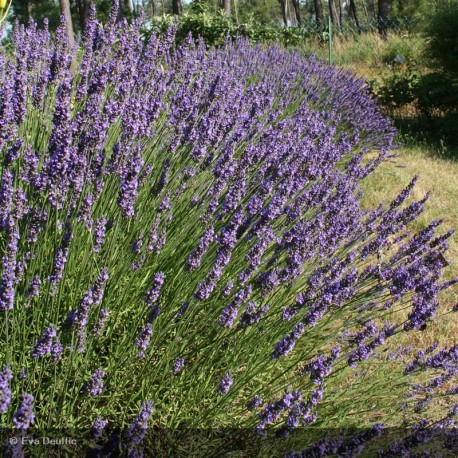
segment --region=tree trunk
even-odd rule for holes
[[[77,0],[76,5],[77,3],[77,7],[80,25],[82,32],[85,29],[87,22],[89,18],[90,6],[90,0]]]
[[[123,0],[123,9],[130,14],[132,13],[132,7],[131,0]]]
[[[350,15],[353,19],[354,20],[359,34],[363,33],[362,32],[360,23],[359,18],[357,12],[355,0],[350,0],[350,5],[349,3],[350,9]]]
[[[73,27],[71,13],[69,0],[59,0],[60,7],[61,13],[65,19],[65,27],[70,49],[73,49],[75,42]]]
[[[29,0],[27,0],[26,5],[27,14],[27,18],[29,21],[32,17],[32,2]]]
[[[343,24],[343,12],[341,0],[338,0],[339,10],[339,22],[342,27]]]
[[[321,0],[314,0],[315,12],[317,26],[321,31],[324,21],[323,11],[322,7]]]
[[[392,4],[392,0],[378,0],[378,31],[383,37],[387,37],[388,26],[388,22],[391,10]]]
[[[230,16],[231,12],[231,0],[223,0],[224,13],[228,16]]]
[[[293,5],[294,9],[296,22],[298,26],[301,26],[302,24],[300,12],[300,7],[299,0],[292,0]]]
[[[172,13],[175,15],[180,15],[182,12],[182,5],[181,0],[172,0]]]
[[[287,16],[287,0],[279,0],[281,6],[283,22],[285,27],[288,25]]]
[[[336,5],[335,0],[329,0],[329,6],[330,14],[332,22],[335,27],[340,27],[340,24],[338,11]]]

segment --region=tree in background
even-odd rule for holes
[[[40,27],[43,25],[43,19],[48,18],[49,22],[49,26],[52,30],[56,28],[59,22],[60,10],[59,4],[52,0],[14,0],[11,8],[9,21],[17,20],[21,23],[26,24],[32,18],[37,22]]]
[[[357,12],[355,0],[350,0],[349,7],[349,13],[350,17],[354,20],[355,23],[359,34],[361,34],[362,31],[359,19]]]
[[[321,29],[324,23],[323,9],[322,6],[321,0],[314,0],[315,16],[317,25],[319,29]]]
[[[61,13],[64,18],[65,22],[65,27],[66,33],[70,47],[73,48],[75,44],[75,41],[73,27],[73,23],[71,15],[70,3],[69,0],[59,0],[59,2]]]
[[[337,8],[335,1],[336,0],[328,0],[330,15],[333,25],[337,27],[340,27],[340,15]]]
[[[392,5],[392,0],[378,0],[378,14],[377,18],[378,22],[378,31],[382,36],[386,37],[388,29],[388,23],[391,11]]]
[[[279,0],[280,6],[281,6],[281,10],[283,21],[284,26],[286,27],[288,24],[287,14],[287,10],[288,0]]]
[[[285,27],[294,26],[304,27],[308,22],[314,22],[319,30],[324,29],[328,15],[336,28],[349,19],[361,34],[366,19],[376,23],[380,34],[386,36],[390,22],[402,17],[415,18],[428,17],[432,0],[235,0],[189,0],[185,4],[183,0],[117,0],[119,8],[118,19],[135,17],[142,8],[146,19],[170,14],[179,15],[186,11],[193,15],[198,5],[205,5],[206,14],[223,14],[234,22],[234,26],[246,23],[256,23],[260,27],[264,25]],[[22,23],[27,23],[32,16],[40,26],[44,17],[48,17],[51,31],[57,26],[60,13],[60,1],[54,0],[14,0],[10,20],[18,19]],[[83,30],[88,18],[90,4],[95,3],[99,20],[105,22],[114,0],[66,0],[70,7],[73,29],[76,34]]]
[[[226,15],[230,16],[231,12],[231,0],[223,0],[223,5],[224,11]],[[175,1],[177,0],[173,0]]]
[[[78,13],[79,21],[79,25],[81,30],[85,30],[84,29],[89,17],[90,4],[90,0],[76,0],[76,8]]]
[[[299,0],[292,0],[293,7],[294,9],[296,22],[298,26],[301,26],[302,24],[300,8],[300,4]]]

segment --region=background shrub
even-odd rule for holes
[[[429,38],[427,50],[429,58],[434,62],[441,66],[445,71],[450,72],[457,77],[458,73],[458,2],[455,0],[443,0],[435,3],[435,8],[428,22],[426,29],[426,33]]]

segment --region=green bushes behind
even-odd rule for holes
[[[439,65],[444,72],[451,73],[458,78],[458,0],[441,0],[437,2],[435,11],[430,20],[426,28],[426,34],[429,39],[427,49],[428,57],[434,62]]]

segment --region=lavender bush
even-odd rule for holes
[[[396,357],[380,359],[381,351],[405,333],[425,328],[438,312],[440,292],[454,283],[440,280],[449,234],[436,235],[438,221],[415,233],[409,224],[420,215],[429,196],[417,201],[408,200],[416,179],[390,204],[363,212],[360,203],[360,184],[379,164],[393,156],[396,132],[367,95],[364,82],[315,59],[274,47],[251,46],[245,41],[228,42],[220,49],[210,49],[189,39],[179,48],[174,47],[174,31],[142,40],[141,23],[116,22],[116,10],[105,26],[95,21],[95,11],[77,49],[69,49],[62,24],[53,39],[47,29],[15,27],[12,51],[0,51],[0,148],[2,152],[0,198],[0,240],[2,263],[0,290],[1,330],[0,388],[1,426],[31,433],[32,428],[74,428],[91,433],[93,450],[106,457],[113,448],[129,456],[139,456],[149,437],[147,427],[180,431],[180,447],[193,447],[184,430],[243,428],[264,456],[294,449],[302,456],[355,453],[380,436],[383,425],[364,414],[350,418],[350,413],[383,406],[387,423],[413,414],[425,374],[440,370],[449,381],[456,373],[456,354],[443,351],[435,359],[417,359],[407,371]],[[342,421],[371,428],[355,436],[330,439],[302,433],[342,425]],[[239,443],[228,439],[212,441],[206,450],[219,456]],[[451,421],[457,410],[435,409],[436,421]],[[410,395],[407,381],[417,386],[399,414],[399,396]],[[391,441],[384,449],[418,446],[406,437],[406,445]]]

